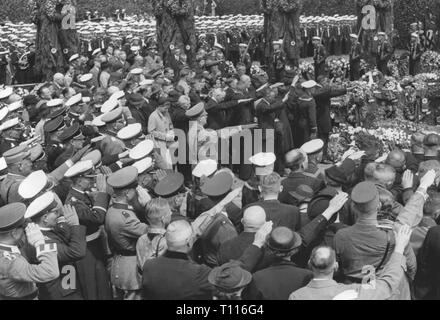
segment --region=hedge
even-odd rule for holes
[[[395,27],[399,35],[402,44],[409,40],[408,32],[409,24],[417,19],[422,22],[426,11],[425,8],[429,6],[429,11],[440,17],[440,0],[396,0],[394,5],[395,17]],[[151,12],[150,0],[77,0],[78,4],[78,17],[84,17],[86,11],[96,11],[103,12],[107,15],[111,14],[115,10],[125,8],[128,14]],[[303,15],[322,15],[320,14],[332,15],[337,14],[342,15],[355,13],[355,0],[304,0]],[[259,0],[217,0],[216,13],[220,15],[229,14],[255,14],[259,13],[261,9]],[[0,0],[1,4],[0,9],[0,22],[8,16],[13,22],[24,21],[29,21],[30,14],[25,10],[25,3],[29,0]],[[210,4],[212,0],[207,0],[208,5],[205,9],[205,15],[210,13]],[[203,7],[204,0],[194,0],[198,2],[199,8]]]

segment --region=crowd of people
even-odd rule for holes
[[[1,170],[0,197],[0,300],[31,299],[227,299],[284,300],[313,299],[440,299],[439,247],[440,175],[440,137],[435,134],[413,134],[411,150],[395,149],[381,159],[378,149],[348,150],[336,165],[326,159],[328,138],[332,128],[329,108],[331,97],[345,94],[348,90],[332,83],[323,64],[326,56],[319,37],[315,37],[315,79],[305,78],[296,68],[285,63],[279,40],[274,42],[273,73],[269,74],[248,53],[246,43],[241,44],[238,60],[230,63],[219,44],[197,49],[197,66],[189,66],[183,48],[173,48],[174,63],[166,67],[153,47],[141,48],[139,39],[131,39],[123,49],[111,45],[96,49],[87,56],[75,53],[70,56],[68,69],[54,74],[52,81],[29,87],[5,86],[0,89]],[[358,62],[357,36],[353,34],[353,64]],[[234,140],[239,142],[227,149],[215,147]],[[195,162],[188,161],[192,150],[199,156]],[[248,143],[254,145],[248,158],[245,152]],[[176,163],[175,153],[185,154]],[[230,161],[238,152],[240,161]],[[245,139],[250,134],[254,144]]]

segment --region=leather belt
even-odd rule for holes
[[[102,230],[98,229],[99,230],[91,234],[86,236],[86,242],[90,242],[94,240],[98,239],[101,233],[101,231]]]

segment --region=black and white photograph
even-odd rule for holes
[[[285,301],[286,313],[299,304],[290,300],[440,300],[440,0],[5,0],[0,0],[0,300],[142,300],[148,310],[163,310],[174,318],[274,317],[276,312],[269,300]]]

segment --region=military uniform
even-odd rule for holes
[[[51,281],[59,276],[57,257],[57,248],[55,244],[44,244],[38,247],[36,256],[38,264],[31,264],[18,247],[19,246],[0,243],[0,300],[31,300],[37,298],[38,293],[36,284]],[[5,232],[21,226],[24,221],[24,216],[26,208],[24,204],[17,203],[13,203],[0,208],[0,231]]]
[[[314,48],[314,53],[313,57],[314,61],[315,75],[315,80],[317,80],[320,75],[324,75],[326,70],[325,69],[325,62],[327,57],[327,53],[324,46],[320,44]]]
[[[273,71],[274,69],[273,81],[271,82],[281,82],[283,78],[284,74],[283,75],[286,62],[286,58],[284,53],[281,51],[275,51],[272,58]]]
[[[120,203],[113,201],[107,212],[105,219],[105,229],[108,236],[109,246],[113,254],[110,270],[111,281],[112,285],[116,288],[118,296],[122,296],[126,299],[140,299],[139,292],[141,288],[141,276],[138,271],[136,252],[136,243],[139,237],[148,232],[148,225],[140,222],[133,210],[133,208],[126,203]],[[137,169],[131,166],[122,169],[112,174],[107,181],[112,188],[122,189],[127,188],[134,188],[137,180]]]
[[[60,272],[60,277],[55,280],[39,285],[39,299],[46,300],[82,300],[83,298],[80,286],[79,279],[76,275],[78,274],[78,269],[77,262],[84,258],[86,251],[85,230],[85,226],[70,226],[64,223],[53,229],[46,229],[40,228],[48,243],[56,243],[58,248],[58,260]],[[69,276],[76,280],[74,283],[70,283],[70,287],[65,287],[64,282],[65,282],[64,277],[69,277]]]
[[[75,208],[78,215],[80,224],[86,226],[86,232],[87,250],[85,258],[77,262],[81,287],[85,300],[107,300],[111,298],[111,291],[109,277],[105,265],[105,255],[106,249],[103,245],[103,239],[101,233],[101,227],[104,223],[108,204],[108,194],[101,192],[98,193],[94,201],[83,191],[78,190],[72,187],[66,198],[65,204],[70,204]]]
[[[341,269],[347,283],[360,282],[365,275],[362,271],[365,265],[373,266],[376,270],[377,274],[381,275],[383,272],[382,268],[390,258],[395,245],[395,240],[393,231],[377,227],[377,221],[371,221],[363,219],[361,215],[353,226],[342,229],[337,232],[334,238],[334,246]],[[411,198],[397,218],[394,227],[398,224],[406,224],[414,228],[420,222],[422,215],[422,210],[426,195],[424,191],[418,190]],[[355,187],[352,192],[351,198],[355,205],[372,206],[379,201],[379,194],[375,185],[369,182],[362,182]],[[416,261],[414,253],[410,245],[406,247],[404,254],[407,259],[406,264],[407,270],[406,274],[410,279],[414,279],[416,268]],[[394,299],[410,299],[410,293],[408,279],[405,275],[400,282],[399,289],[393,296]]]
[[[360,77],[360,63],[362,51],[362,47],[360,43],[357,40],[357,35],[351,35],[352,43],[349,56],[350,70],[350,81],[357,81]]]
[[[294,146],[298,148],[306,142],[310,140],[311,134],[317,132],[317,126],[316,103],[314,98],[307,95],[304,95],[298,98],[298,106],[293,111],[293,132]]]
[[[108,210],[105,220],[106,231],[108,235],[110,248],[114,254],[111,265],[111,282],[116,288],[125,291],[138,291],[141,287],[141,278],[138,272],[136,254],[136,242],[139,237],[147,232],[149,226],[140,222],[133,210],[133,208],[126,204],[113,203]]]
[[[388,41],[385,40],[379,45],[377,57],[376,61],[377,63],[377,69],[381,72],[386,76],[390,75],[390,71],[388,68],[388,63],[393,53],[393,49],[391,45]]]
[[[422,45],[418,42],[412,42],[410,46],[409,65],[409,74],[413,76],[414,76],[419,73],[420,69],[420,60],[423,53]]]

